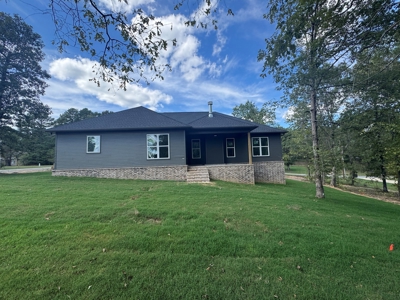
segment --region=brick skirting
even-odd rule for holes
[[[238,183],[253,184],[255,183],[254,176],[254,166],[247,164],[229,164],[225,165],[205,165],[209,172],[210,179],[219,180]]]
[[[82,177],[113,178],[118,179],[132,179],[155,180],[163,180],[182,181],[186,181],[187,167],[186,165],[182,165],[178,166],[171,166],[149,167],[114,168],[88,169],[53,170],[52,175],[55,176]]]
[[[177,181],[187,181],[187,165],[180,165],[178,166],[142,167],[120,168],[82,169],[56,170],[52,171],[53,176],[82,177],[113,178],[120,179],[166,180]],[[285,184],[284,163],[280,161],[274,161],[270,162],[258,162],[253,165],[243,164],[205,165],[209,172],[210,179],[239,183],[252,184],[256,182],[275,183]]]
[[[268,162],[260,162],[254,163],[255,182],[276,183],[282,184],[286,184],[285,177],[284,162],[282,161],[272,161]]]

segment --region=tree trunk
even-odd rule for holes
[[[337,179],[336,170],[335,166],[333,167],[332,168],[331,179],[330,184],[331,186],[336,187],[337,185]]]
[[[311,119],[312,139],[314,166],[316,193],[317,198],[325,198],[321,171],[319,151],[318,127],[317,120],[317,107],[316,103],[317,101],[316,90],[313,88],[311,92],[311,97],[310,101],[311,107],[310,114],[311,112]]]
[[[398,196],[400,199],[400,169],[397,173],[397,182]]]
[[[316,191],[316,198],[325,198],[322,179],[321,170],[321,166],[319,150],[318,128],[317,119],[317,74],[316,70],[318,69],[316,48],[315,47],[314,42],[317,38],[319,30],[319,24],[313,21],[311,22],[310,41],[311,45],[309,55],[309,71],[311,75],[310,82],[310,109],[311,119],[312,141],[313,156],[315,181]],[[316,16],[320,8],[320,3],[316,2],[314,5],[314,12]]]
[[[386,176],[382,176],[382,185],[383,183],[382,190],[384,192],[388,192],[387,182],[386,180]]]
[[[356,175],[356,171],[355,170],[351,170],[351,185],[354,186]]]
[[[381,170],[382,184],[382,191],[384,192],[388,192],[387,184],[386,179],[386,169],[384,165],[385,162],[384,159],[383,155],[381,153],[380,160],[381,164],[380,166]]]

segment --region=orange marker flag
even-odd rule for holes
[[[394,244],[390,244],[389,251],[393,251],[394,249]]]

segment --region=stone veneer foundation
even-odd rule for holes
[[[155,180],[163,180],[182,181],[186,181],[187,168],[186,164],[181,166],[171,166],[149,167],[141,167],[119,168],[84,169],[55,170],[53,170],[52,174],[53,176],[84,177],[110,178],[121,179],[132,179]]]
[[[84,177],[111,178],[120,179],[166,180],[179,181],[186,181],[187,177],[187,165],[181,165],[177,166],[143,167],[117,168],[85,169],[52,170],[53,176]],[[259,162],[252,165],[244,164],[205,165],[209,173],[210,179],[215,180],[219,180],[238,183],[253,184],[256,182],[275,183],[285,184],[284,164],[280,161],[275,161],[271,162]]]
[[[286,184],[285,177],[284,162],[282,161],[271,161],[267,162],[260,162],[254,163],[254,168],[255,182],[273,183]]]
[[[215,180],[219,180],[238,183],[253,184],[255,183],[254,178],[254,166],[247,164],[226,164],[222,165],[205,165],[209,172],[210,179]]]

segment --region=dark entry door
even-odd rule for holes
[[[194,137],[189,137],[187,147],[188,151],[187,155],[188,159],[188,164],[191,165],[204,165],[206,161],[205,152],[204,138],[200,137],[192,136]]]

